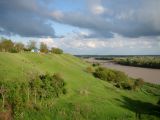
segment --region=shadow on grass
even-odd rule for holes
[[[160,106],[152,104],[152,103],[145,102],[138,100],[134,100],[128,97],[124,96],[123,97],[123,101],[118,99],[115,99],[118,101],[124,103],[120,106],[130,110],[131,112],[132,110],[135,114],[135,117],[138,119],[142,119],[140,118],[144,115],[148,115],[146,116],[150,115],[160,118]]]

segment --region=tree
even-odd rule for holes
[[[24,48],[24,44],[20,42],[19,43],[15,43],[14,48],[15,46],[15,49],[19,52],[23,50]]]
[[[33,50],[31,49],[36,49],[36,42],[34,40],[30,40],[28,44],[28,49]]]
[[[47,45],[45,43],[41,42],[40,47],[40,52],[44,53],[48,53],[49,50],[48,49]]]
[[[59,48],[52,48],[51,51],[52,53],[59,54],[63,54],[63,50]]]
[[[0,44],[0,51],[9,52],[13,49],[14,45],[14,44],[11,40],[3,38],[2,37]]]

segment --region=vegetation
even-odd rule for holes
[[[48,53],[49,51],[47,45],[45,43],[41,42],[40,47],[40,52],[44,53]]]
[[[52,48],[51,51],[52,53],[59,54],[63,54],[63,50],[59,48]]]
[[[95,72],[94,71],[94,68],[91,66],[90,66],[86,68],[86,72],[91,73]]]
[[[113,70],[106,68],[102,67],[98,67],[98,69],[97,67],[94,73],[93,71],[93,75],[98,78],[102,80],[110,82],[118,88],[121,88],[129,90],[134,90],[139,87],[140,88],[144,83],[145,82],[141,79],[136,79],[130,78],[122,72],[120,71]]]
[[[146,57],[132,57],[122,58],[118,58],[114,59],[115,62],[119,64],[133,66],[144,67],[151,68],[155,68],[160,69],[160,57],[150,57],[144,56]]]
[[[95,62],[91,65],[94,67],[101,65],[100,64]]]
[[[63,78],[58,74],[51,75],[47,74],[43,75],[31,74],[29,74],[28,78],[30,79],[25,82],[20,82],[8,81],[10,82],[4,81],[0,81],[0,93],[1,97],[0,101],[1,105],[1,111],[7,110],[9,105],[11,110],[16,116],[22,110],[27,109],[25,108],[37,109],[42,106],[47,105],[49,108],[52,105],[48,106],[48,103],[45,101],[52,100],[55,98],[59,97],[60,94],[64,94],[66,93],[66,89],[64,87],[65,84]]]
[[[159,101],[157,103],[160,107],[160,98]]]
[[[10,40],[2,38],[0,42],[0,51],[7,52],[11,52],[14,46],[14,43]]]
[[[27,46],[28,50],[36,49],[37,48],[36,45],[36,41],[32,40],[29,41]]]
[[[148,83],[144,83],[143,86],[139,87],[141,89],[133,90],[127,90],[114,87],[114,82],[110,81],[110,82],[102,80],[96,78],[90,73],[84,71],[88,66],[93,66],[77,58],[67,54],[58,55],[56,54],[39,54],[28,52],[16,53],[0,52],[0,79],[1,83],[0,90],[0,106],[2,107],[0,113],[0,119],[8,116],[12,117],[16,120],[29,120],[27,119],[41,120],[103,120],[107,119],[112,120],[133,120],[137,119],[146,120],[159,120],[160,116],[159,106],[157,104],[160,94],[160,86]],[[123,76],[123,73],[119,73],[122,78],[127,76]],[[64,80],[59,80],[56,78],[64,78]],[[94,69],[99,69],[98,65]],[[52,83],[56,86],[51,87]],[[56,75],[52,73],[61,73]],[[63,95],[66,91],[67,89],[67,94]],[[27,95],[29,89],[29,97]],[[58,90],[58,94],[54,91]],[[59,82],[57,84],[57,79]],[[52,80],[55,82],[51,82]]]
[[[38,51],[37,45],[36,41],[30,40],[26,46],[22,43],[20,42],[16,43],[12,42],[13,41],[5,38],[1,38],[0,41],[0,52],[5,52],[16,53],[20,52],[27,51],[27,52],[32,50],[36,50]],[[59,48],[51,48],[51,50],[49,50],[47,45],[45,43],[41,42],[40,45],[40,52],[43,53],[48,53],[49,51],[56,54],[63,54],[63,50]]]
[[[16,51],[19,52],[23,51],[25,47],[23,43],[19,42],[20,43],[15,43],[15,45],[14,46]]]

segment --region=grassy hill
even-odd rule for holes
[[[59,55],[53,54],[47,54],[25,53],[8,53],[0,52],[0,81],[14,81],[25,82],[27,74],[32,71],[40,73],[49,73],[51,74],[56,72],[60,73],[63,77],[66,83],[67,94],[61,96],[51,101],[50,102],[54,105],[51,107],[43,107],[37,110],[27,108],[22,111],[19,115],[17,119],[30,120],[76,120],[134,120],[138,116],[145,120],[150,120],[154,119],[156,120],[160,119],[158,107],[157,102],[160,96],[159,92],[160,86],[156,85],[145,84],[140,90],[136,91],[131,91],[119,89],[115,87],[111,84],[107,82],[97,79],[90,74],[85,71],[86,67],[90,66],[89,64],[80,59],[75,57],[68,54],[63,54]]]

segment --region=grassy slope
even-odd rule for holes
[[[14,80],[25,81],[25,76],[27,72],[32,71],[38,71],[42,73],[47,73],[60,72],[63,76],[67,84],[66,88],[68,92],[66,95],[60,97],[60,99],[54,100],[55,105],[53,109],[46,109],[44,108],[39,111],[24,111],[24,118],[32,119],[37,120],[35,119],[41,120],[39,119],[45,120],[54,119],[96,119],[94,120],[112,119],[116,118],[121,119],[135,119],[135,111],[145,112],[149,111],[150,107],[154,107],[158,99],[156,96],[146,94],[140,91],[126,91],[118,89],[114,87],[110,84],[106,82],[99,80],[95,78],[90,74],[89,74],[84,71],[88,64],[81,60],[77,58],[67,54],[59,55],[50,55],[31,53],[0,53],[0,80]],[[151,117],[156,119],[156,115],[152,115]],[[146,114],[145,116],[147,120],[148,119]]]

